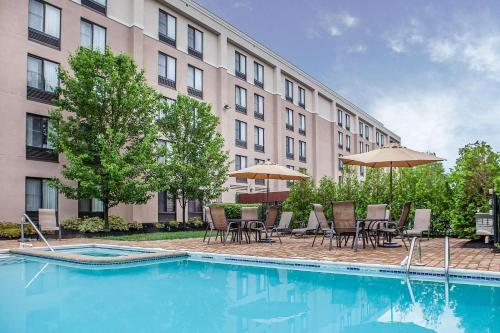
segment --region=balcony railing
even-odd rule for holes
[[[288,101],[293,103],[293,97],[291,96],[287,96],[284,98]]]
[[[287,122],[286,127],[286,129],[292,131],[294,131],[294,126],[292,124],[288,124]]]
[[[235,75],[240,78],[244,80],[248,79],[247,78],[246,73],[243,73],[239,71],[235,71]]]
[[[89,8],[105,15],[106,15],[106,6],[91,0],[81,0],[81,4]]]
[[[299,156],[299,161],[302,162],[306,162],[306,156]]]
[[[196,97],[200,99],[203,99],[203,91],[195,89],[196,88],[188,87],[188,94],[194,97]]]
[[[59,162],[58,155],[53,149],[43,148],[30,146],[26,146],[26,159],[30,160],[34,160],[52,162]]]
[[[245,148],[247,148],[247,141],[239,140],[241,139],[236,139],[235,141],[235,145],[238,147],[247,149]]]
[[[263,89],[264,87],[264,83],[256,79],[254,79],[254,85],[255,85]]]
[[[236,104],[235,107],[236,111],[238,111],[238,112],[246,114],[247,112],[247,108],[243,106]]]
[[[264,113],[258,112],[254,112],[254,117],[261,120],[264,120]]]
[[[34,41],[38,42],[45,45],[53,48],[60,49],[60,38],[57,38],[32,28],[28,28],[28,39]]]
[[[254,147],[255,151],[260,152],[264,152],[264,145],[255,144]]]
[[[158,83],[161,85],[172,88],[172,89],[176,89],[176,81],[172,80],[160,75],[158,75]]]
[[[338,148],[343,149],[343,144],[338,144]]]
[[[294,154],[292,153],[286,153],[286,158],[289,159],[293,160],[294,158]]]
[[[48,104],[52,104],[52,100],[56,98],[56,94],[53,92],[28,86],[27,87],[27,99]]]
[[[160,33],[159,36],[159,40],[165,43],[174,47],[176,47],[176,40],[169,37],[165,35]]]
[[[305,102],[303,102],[299,101],[298,105],[303,108],[305,108]]]
[[[200,59],[201,60],[203,60],[203,53],[191,47],[188,47],[188,54]]]
[[[299,128],[299,134],[304,135],[306,135],[306,130],[304,129]]]

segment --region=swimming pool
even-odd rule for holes
[[[85,246],[70,247],[70,246],[56,248],[56,252],[69,253],[81,255],[85,256],[100,257],[109,257],[128,256],[138,254],[148,253],[152,253],[153,251],[136,248],[128,247],[130,248],[120,247],[116,247],[100,245],[89,245]]]
[[[153,262],[134,267],[117,266],[109,269],[84,268],[18,256],[8,256],[0,262],[0,329],[1,333],[100,332],[191,332],[216,333],[229,332],[472,332],[500,332],[500,286],[438,282],[413,279],[409,282],[401,278],[318,272],[293,269],[210,262],[183,258],[166,262]]]

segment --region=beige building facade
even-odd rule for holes
[[[50,124],[47,118],[54,87],[58,85],[56,72],[59,65],[66,67],[68,55],[81,45],[98,48],[108,44],[115,53],[124,52],[130,54],[145,71],[149,83],[168,99],[174,100],[179,92],[210,103],[214,113],[221,119],[220,130],[224,135],[226,147],[234,161],[232,169],[242,168],[268,159],[295,169],[304,168],[316,179],[327,175],[339,180],[341,176],[339,156],[370,150],[389,142],[400,142],[400,137],[388,129],[380,122],[326,86],[193,1],[183,0],[2,0],[0,4],[0,65],[3,81],[0,87],[0,221],[17,222],[25,211],[36,219],[37,208],[57,208],[59,221],[76,216],[99,215],[101,208],[96,200],[69,201],[48,186],[48,179],[58,176],[64,163],[64,156],[53,155],[47,133]],[[180,208],[165,193],[158,193],[145,205],[115,207],[110,211],[131,221],[152,222],[180,219]],[[238,193],[265,191],[265,184],[250,180],[246,182],[230,178],[227,183],[229,189],[220,199],[225,202],[235,201]],[[190,202],[189,217],[201,216],[201,204]],[[286,182],[271,182],[271,191],[287,190]],[[359,169],[361,178],[365,170]]]

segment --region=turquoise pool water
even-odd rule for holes
[[[134,254],[139,254],[148,253],[148,251],[142,251],[130,249],[123,249],[102,247],[96,246],[91,247],[87,247],[65,248],[60,248],[56,249],[57,252],[72,253],[86,256],[101,257],[109,257],[126,256]]]
[[[321,333],[352,332],[376,333],[397,332],[500,332],[500,288],[450,283],[447,303],[444,283],[412,281],[411,286],[399,279],[337,274],[220,264],[183,260],[163,263],[159,262],[137,267],[100,270],[76,268],[16,257],[0,262],[0,333],[90,332],[95,333],[149,333],[168,332],[177,333],[274,332],[278,333],[307,332]]]

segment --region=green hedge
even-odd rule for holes
[[[104,220],[98,217],[94,217],[90,218],[86,218],[82,219],[76,218],[72,218],[68,219],[63,222],[63,229],[68,230],[77,231],[83,233],[93,233],[100,232],[104,231]],[[122,217],[111,215],[109,218],[109,226],[111,231],[119,231],[140,230],[143,228],[142,224],[137,222],[129,223],[125,221]]]
[[[261,204],[250,204],[230,203],[215,203],[212,205],[222,206],[224,207],[227,220],[228,219],[237,219],[241,218],[241,211],[243,207],[258,207],[258,211],[259,217],[261,220],[263,217],[263,205]]]
[[[16,239],[21,237],[21,231],[20,224],[11,223],[7,222],[0,222],[0,238]],[[31,225],[25,225],[24,227],[24,231],[25,235],[30,235],[30,236],[35,234],[35,231]]]

